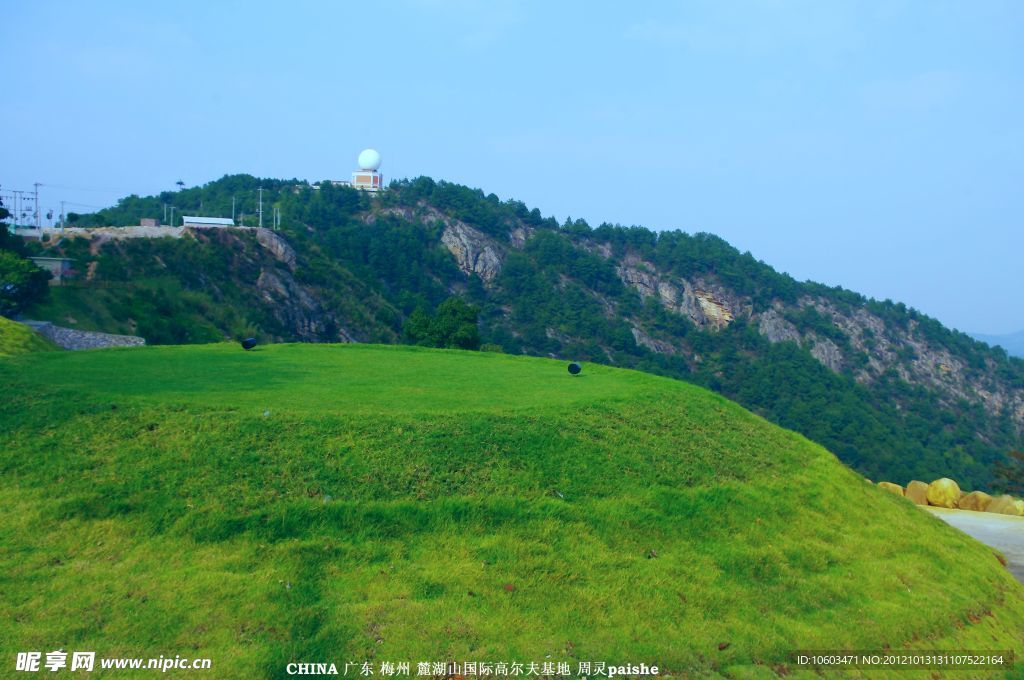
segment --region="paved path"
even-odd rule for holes
[[[1009,571],[1024,584],[1024,517],[960,510],[952,510],[927,506],[927,510],[946,522],[985,544],[1000,550],[1007,559]]]

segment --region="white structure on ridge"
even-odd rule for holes
[[[218,218],[194,216],[182,216],[183,227],[196,227],[200,228],[221,227],[231,227],[235,226],[234,220],[227,218]]]
[[[367,148],[360,153],[357,161],[360,169],[352,173],[351,187],[373,192],[383,190],[383,176],[378,172],[381,162],[380,154],[375,149]]]

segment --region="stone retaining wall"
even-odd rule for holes
[[[22,320],[21,322],[32,328],[41,335],[64,349],[75,350],[125,346],[138,346],[145,345],[145,339],[137,336],[111,334],[98,332],[80,330],[57,326],[49,322],[41,321]]]

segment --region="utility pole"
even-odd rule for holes
[[[232,198],[232,221],[234,224],[235,216],[235,208],[236,200],[234,195]]]
[[[175,226],[174,223],[174,218],[175,206],[171,206],[171,222],[170,226]]]
[[[39,197],[39,188],[42,183],[36,182],[34,183],[35,197],[35,204],[34,208],[35,212],[35,225],[37,229],[41,228],[40,218]]]
[[[14,220],[14,226],[17,227],[20,214],[20,208],[19,206],[21,199],[20,195],[24,192],[17,190],[13,190],[14,198],[14,210],[13,214]]]
[[[262,220],[263,213],[262,204],[262,191],[264,190],[260,186],[258,190],[259,192],[259,205],[258,209],[259,221],[259,227],[263,227]]]
[[[167,225],[167,212],[168,204],[164,203],[163,206],[163,224]]]
[[[65,226],[65,201],[61,200],[60,226],[62,233]],[[165,208],[165,221],[166,219],[166,206]]]

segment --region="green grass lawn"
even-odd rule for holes
[[[987,548],[846,469],[828,451],[701,388],[646,374],[588,365],[580,377],[569,377],[564,362],[493,354],[357,345],[275,345],[245,353],[234,344],[31,354],[0,359],[0,382],[6,392],[0,412],[0,637],[6,664],[18,650],[95,650],[101,655],[212,657],[214,678],[283,678],[288,661],[409,661],[461,661],[596,661],[655,664],[677,677],[816,677],[794,669],[786,654],[797,649],[1013,650],[1024,655],[1024,591]],[[870,672],[862,677],[932,678],[933,671]],[[962,671],[948,678],[1001,677]]]

